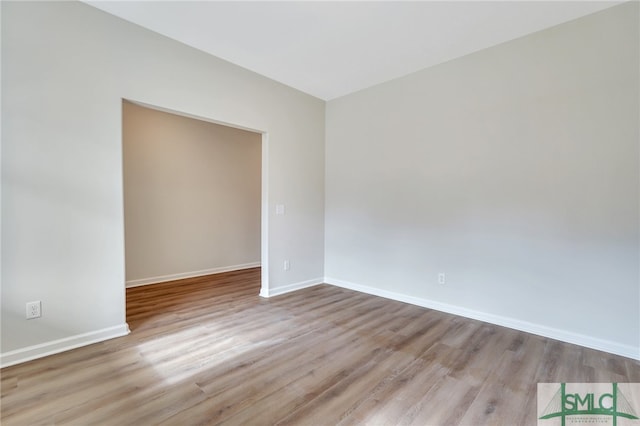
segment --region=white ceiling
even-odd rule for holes
[[[281,2],[259,1],[85,1],[90,5],[322,99],[329,100],[395,78],[610,7],[621,2],[601,1],[387,1],[323,2],[299,1]]]

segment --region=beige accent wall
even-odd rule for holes
[[[245,267],[260,264],[261,146],[261,134],[154,110],[124,101],[123,106],[123,140],[126,278],[128,286]]]

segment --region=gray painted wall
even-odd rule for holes
[[[2,3],[2,354],[14,351],[13,359],[35,355],[30,344],[56,349],[115,335],[124,328],[124,232],[122,162],[122,98],[266,132],[263,156],[263,229],[269,237],[263,267],[275,292],[319,280],[324,275],[328,281],[447,308],[566,336],[566,340],[598,341],[611,350],[639,357],[640,336],[638,124],[638,3],[629,3],[329,102],[324,102],[79,3]],[[24,321],[24,303],[31,300],[43,301],[43,318]],[[275,204],[286,204],[286,216],[273,216]],[[447,274],[445,286],[436,283],[439,271]],[[282,260],[291,259],[291,271],[282,271]]]
[[[286,204],[286,216],[267,216],[268,244],[265,269],[272,289],[322,279],[324,258],[324,102],[258,75],[77,2],[2,2],[2,354],[37,344],[49,345],[51,350],[123,332],[125,321],[125,291],[122,143],[122,98],[268,133],[263,178],[265,210],[272,212],[276,203]],[[28,321],[24,319],[26,301],[42,300],[43,318]],[[291,271],[282,271],[283,259],[291,260]],[[66,339],[53,345],[54,339]]]
[[[597,344],[640,358],[639,219],[639,59],[638,2],[629,3],[328,102],[326,123],[326,232],[325,275],[328,281],[380,294],[390,294],[463,313],[585,343]],[[436,282],[440,272],[446,273],[446,285]]]

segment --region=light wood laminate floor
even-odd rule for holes
[[[1,425],[73,424],[78,425],[189,425],[212,424],[245,425],[299,424],[304,425],[536,425],[536,387],[538,382],[640,382],[640,362],[460,317],[330,286],[322,285],[268,299],[259,298],[260,269],[253,269],[127,290],[127,319],[132,331],[130,335],[15,366],[2,369]]]

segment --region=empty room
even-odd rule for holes
[[[0,421],[2,425],[470,425],[640,425],[640,2],[636,1],[470,1],[363,2],[1,1],[1,204]]]

